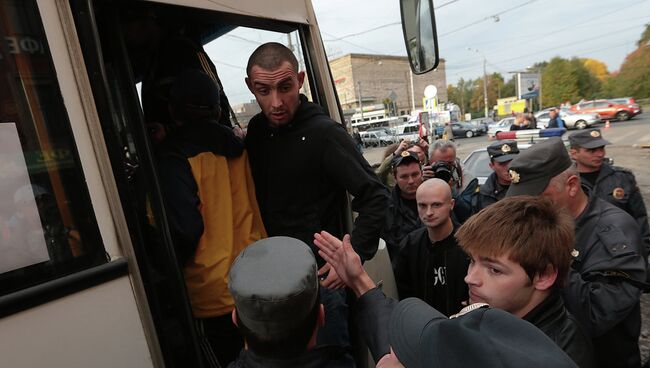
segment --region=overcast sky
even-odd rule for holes
[[[459,78],[474,78],[482,76],[482,54],[475,51],[468,51],[467,47],[480,50],[487,58],[487,73],[498,72],[509,78],[509,71],[521,70],[535,63],[559,56],[567,58],[576,57],[587,57],[597,59],[606,63],[610,72],[619,69],[626,55],[634,49],[646,23],[650,23],[650,0],[435,0],[440,57],[446,59],[447,83],[455,84]],[[400,23],[399,0],[312,0],[329,59],[351,53],[405,55],[402,33]]]

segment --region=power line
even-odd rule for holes
[[[494,19],[495,21],[499,21],[499,16],[509,12],[525,6],[537,1],[538,0],[530,0],[525,2],[497,13],[494,14],[475,21],[452,30],[442,34],[438,37],[443,37],[448,35],[468,28],[475,25],[483,22],[487,20]]]
[[[573,46],[577,43],[586,42],[604,37],[613,36],[618,36],[617,32],[621,32],[638,28],[640,26],[646,23],[618,30],[611,31],[600,35],[588,38],[570,42],[562,45],[553,46],[552,51],[562,48]],[[495,61],[497,63],[501,64],[535,55],[545,53],[550,51],[546,48],[545,50],[536,52],[507,59]],[[470,67],[472,68],[461,69],[456,73],[451,75],[459,75],[462,71],[473,70],[478,67]]]

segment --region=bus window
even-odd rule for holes
[[[0,25],[0,126],[0,165],[3,171],[0,188],[0,296],[54,279],[87,268],[107,262],[70,124],[63,102],[45,35],[35,1],[10,0],[0,2],[0,13],[5,15]]]

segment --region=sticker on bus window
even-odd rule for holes
[[[3,171],[3,178],[0,182],[0,239],[0,274],[50,260],[48,253],[44,233],[38,209],[38,200],[43,194],[47,194],[47,190],[41,186],[31,183],[18,132],[15,123],[4,123],[0,124],[0,165]]]

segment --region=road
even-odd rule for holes
[[[595,126],[601,129],[604,138],[610,141],[612,145],[607,146],[607,156],[613,159],[615,165],[625,167],[631,170],[635,173],[638,185],[643,196],[646,208],[650,209],[650,111],[642,114],[629,121],[621,122],[612,122],[609,128],[605,128],[605,124],[599,124]],[[650,356],[650,294],[644,294],[641,299],[642,303],[641,310],[643,320],[640,343],[642,361],[647,361]],[[459,144],[458,156],[464,158],[473,150],[485,147],[490,143],[486,136],[458,139],[455,141]],[[381,162],[385,148],[365,149],[364,155],[370,164],[377,164]],[[573,131],[569,131],[564,137],[565,139]],[[649,148],[642,148],[646,144]]]
[[[628,149],[633,150],[638,149],[634,146],[640,146],[644,144],[650,145],[650,112],[646,112],[631,120],[624,122],[611,122],[609,128],[605,128],[604,122],[593,127],[601,128],[604,137],[612,143],[612,146],[608,146],[609,156],[615,159],[615,164],[628,167],[624,163],[626,160],[625,156],[629,153]],[[479,137],[455,139],[459,145],[458,156],[464,159],[471,151],[481,148],[486,147],[490,142],[486,136],[477,136]],[[384,146],[379,148],[368,148],[364,150],[364,156],[371,165],[380,163],[385,150]],[[565,139],[573,131],[569,131],[564,137]],[[650,177],[648,183],[650,186]]]

